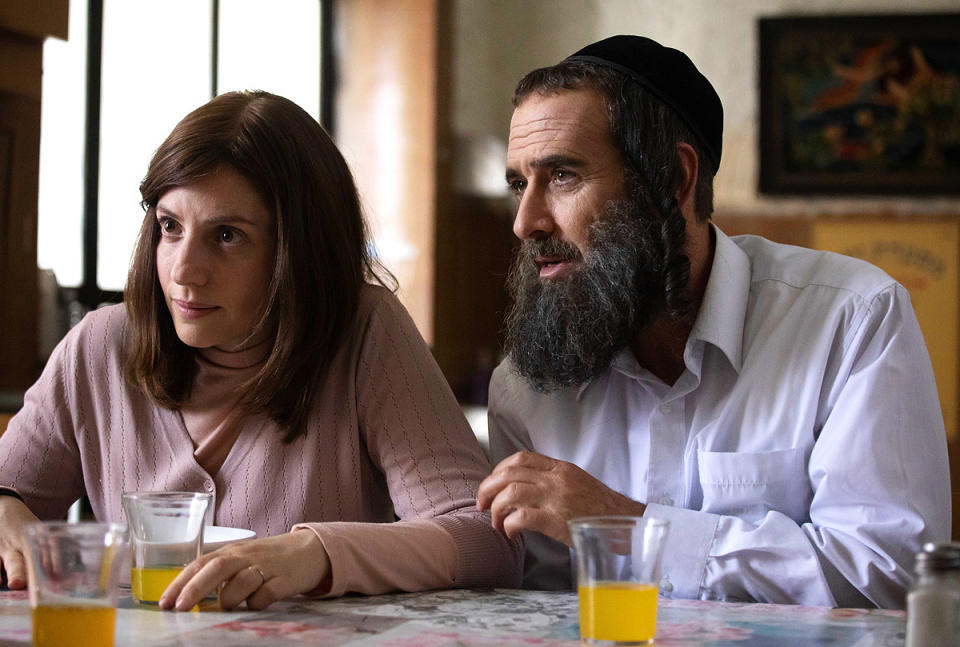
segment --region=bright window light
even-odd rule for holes
[[[220,0],[219,23],[218,93],[234,90],[259,89],[283,96],[295,102],[319,120],[320,106],[320,3],[316,0],[279,0],[275,2],[264,2],[260,0]]]
[[[103,0],[98,202],[97,287],[106,291],[122,291],[142,217],[139,186],[154,151],[182,117],[211,98],[213,47],[213,0]],[[70,1],[69,40],[48,39],[45,44],[41,131],[38,266],[53,269],[60,287],[79,287],[83,281],[84,163],[88,0]],[[239,89],[262,89],[290,98],[319,120],[320,106],[320,0],[218,0],[217,92]]]
[[[53,270],[60,286],[77,287],[82,282],[83,260],[82,240],[84,129],[85,113],[87,2],[83,0],[71,0],[69,10],[68,41],[48,37],[44,43],[42,90],[40,163],[38,209],[38,267]]]
[[[210,99],[212,7],[209,1],[185,0],[115,0],[105,2],[103,21],[103,43],[98,233],[98,284],[104,290],[123,290],[130,260],[143,215],[140,205],[139,186],[153,153],[181,118]]]

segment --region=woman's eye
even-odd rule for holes
[[[219,231],[218,237],[221,243],[231,244],[239,242],[241,238],[240,232],[232,228],[224,228]]]
[[[169,234],[171,233],[175,233],[177,229],[177,223],[170,219],[164,219],[159,222],[161,232]]]

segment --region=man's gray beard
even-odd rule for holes
[[[606,370],[615,355],[629,344],[663,310],[662,248],[659,219],[642,216],[635,202],[619,201],[606,204],[598,220],[590,227],[587,246],[589,250],[585,261],[575,245],[557,239],[525,240],[515,257],[507,283],[513,302],[505,318],[505,346],[517,371],[537,391],[550,392],[564,387],[582,385]],[[539,256],[568,258],[581,262],[567,276],[541,281],[535,259]]]

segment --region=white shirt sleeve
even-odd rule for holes
[[[929,357],[906,291],[897,284],[877,294],[861,321],[850,327],[820,399],[825,417],[805,467],[812,492],[808,521],[800,524],[781,512],[769,511],[756,521],[650,504],[646,513],[671,521],[671,546],[664,568],[677,597],[737,600],[763,600],[827,606],[873,606],[902,608],[916,551],[927,541],[946,541],[950,530],[950,498],[945,433]],[[759,460],[757,453],[736,460]],[[750,473],[750,465],[740,464],[741,473]]]

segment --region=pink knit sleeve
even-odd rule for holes
[[[445,379],[408,314],[392,294],[377,289],[378,301],[368,318],[356,369],[357,406],[360,429],[372,461],[384,474],[398,522],[390,524],[361,524],[353,523],[303,524],[317,533],[331,557],[332,571],[331,596],[346,592],[377,593],[392,590],[414,591],[437,588],[490,586],[519,587],[522,571],[522,546],[491,527],[489,516],[475,508],[477,486],[491,469]]]
[[[412,591],[457,587],[458,547],[451,536],[431,520],[414,520],[383,524],[342,522],[297,524],[293,529],[310,529],[319,537],[330,559],[332,573],[329,582],[313,593],[328,597],[337,597],[349,592],[376,594],[399,590]]]
[[[83,481],[80,467],[81,461],[74,434],[76,406],[73,385],[78,343],[82,330],[74,329],[55,349],[38,381],[26,391],[22,408],[10,421],[6,431],[0,438],[0,486],[8,487],[20,494],[31,511],[41,519],[64,519],[68,508],[83,492]]]

